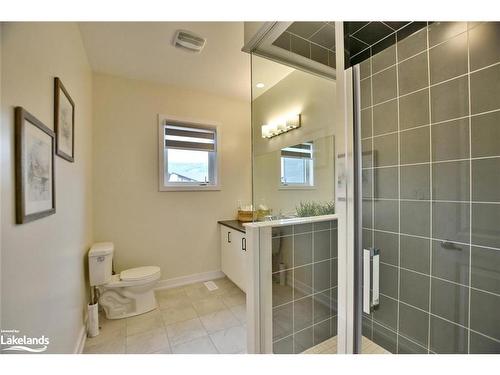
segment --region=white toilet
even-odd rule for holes
[[[89,251],[89,277],[91,287],[97,286],[100,294],[99,303],[103,308],[108,319],[115,319],[124,318],[148,312],[156,308],[157,304],[154,292],[154,288],[160,277],[160,268],[156,266],[149,266],[134,268],[123,271],[119,274],[112,275],[112,263],[114,248],[113,242],[101,242],[93,245]]]

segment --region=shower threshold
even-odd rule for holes
[[[337,337],[335,336],[325,341],[306,350],[302,354],[337,354]],[[372,341],[365,337],[362,337],[362,350],[361,354],[392,354],[386,350]]]

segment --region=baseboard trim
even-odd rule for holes
[[[160,280],[156,286],[155,290],[167,289],[199,282],[202,282],[225,277],[225,274],[220,270],[215,271],[211,271],[203,273],[189,275],[175,278]]]
[[[74,354],[82,354],[85,344],[87,336],[86,327],[86,322],[82,325],[74,350]]]

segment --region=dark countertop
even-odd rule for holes
[[[225,220],[221,221],[218,221],[218,223],[225,226],[235,230],[239,231],[243,233],[246,233],[246,230],[244,226],[243,227],[243,222],[241,222],[237,220]]]

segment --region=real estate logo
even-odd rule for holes
[[[10,330],[0,330],[0,343],[2,352],[13,352],[17,351],[35,353],[40,353],[46,351],[50,342],[49,338],[45,337],[44,335],[37,337],[32,337],[24,335],[19,335],[21,331],[14,329]]]

